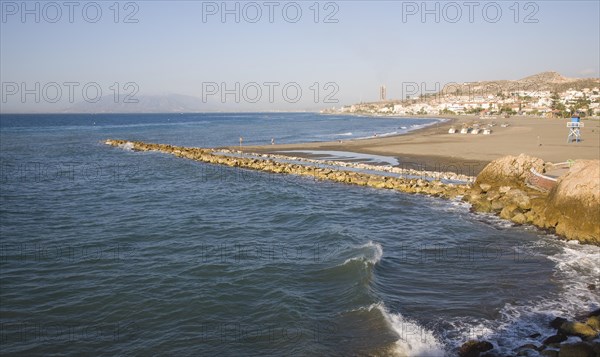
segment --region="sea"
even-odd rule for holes
[[[474,339],[490,341],[499,354],[514,355],[521,344],[538,343],[555,332],[547,324],[554,316],[573,318],[600,307],[600,248],[566,241],[532,227],[514,225],[490,215],[472,213],[462,200],[449,200],[256,171],[210,165],[154,152],[136,152],[103,144],[109,138],[200,147],[216,147],[246,145],[346,140],[401,134],[434,123],[437,119],[377,118],[309,113],[209,113],[201,114],[44,114],[0,115],[0,355],[69,355],[267,356],[454,356],[462,343]]]

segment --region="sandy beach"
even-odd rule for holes
[[[440,123],[402,135],[387,137],[337,142],[326,142],[243,147],[244,152],[279,153],[291,150],[308,150],[345,151],[397,157],[401,166],[436,171],[451,171],[471,175],[477,174],[487,163],[497,158],[507,155],[529,154],[554,163],[561,162],[571,159],[600,159],[600,120],[584,120],[585,126],[581,131],[582,141],[577,143],[567,143],[568,129],[565,124],[571,119],[558,119],[519,117],[488,119],[481,119],[476,117],[458,116],[456,117],[445,117],[448,121]],[[483,126],[492,122],[496,122],[491,135],[449,134],[448,129],[453,126],[459,130],[463,124],[478,123]],[[509,123],[509,127],[500,127],[504,123]]]

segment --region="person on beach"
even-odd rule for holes
[[[243,142],[243,138],[241,135],[239,139],[240,147],[242,147]]]
[[[271,138],[271,145],[274,145],[275,143],[275,139],[273,138]]]

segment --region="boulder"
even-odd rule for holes
[[[544,160],[523,154],[518,156],[506,156],[495,160],[489,163],[478,175],[476,181],[476,185],[488,184],[492,187],[510,186],[513,187],[525,187],[525,179],[529,176],[531,167],[539,172],[543,172]]]
[[[489,191],[490,190],[492,186],[491,185],[486,183],[483,183],[479,185],[479,186],[481,190],[481,192],[485,193]]]
[[[538,356],[538,354],[535,350],[531,349],[522,349],[524,350],[520,350],[516,355],[516,356],[521,357],[529,357]]]
[[[512,217],[511,220],[513,222],[517,224],[525,224],[527,221],[527,219],[524,214],[520,213],[518,213]]]
[[[481,341],[471,340],[464,343],[459,349],[458,354],[461,357],[478,357],[480,353],[488,351],[493,349],[493,345],[486,341]]]
[[[556,186],[549,192],[547,205],[544,212],[547,221],[555,225],[556,232],[570,240],[574,239],[584,243],[600,245],[600,202],[600,160],[579,160],[570,168],[569,172],[559,179]]]
[[[499,201],[500,200],[495,200],[491,202],[491,210],[495,212],[499,212],[504,208],[504,204]]]
[[[598,336],[598,333],[593,328],[586,324],[578,322],[564,322],[559,329],[560,333],[570,336],[576,336],[580,337],[584,339],[590,340]]]
[[[535,219],[536,216],[534,212],[530,211],[529,211],[525,213],[525,217],[528,223],[532,223]]]
[[[482,212],[486,213],[491,211],[491,207],[492,207],[490,202],[484,198],[479,198],[479,199],[472,201],[471,200],[472,209],[473,211],[478,212]]]
[[[587,319],[586,324],[596,331],[600,331],[600,317],[596,316],[592,316]]]
[[[509,220],[515,215],[519,213],[521,213],[516,205],[513,204],[505,206],[500,213],[500,217],[504,219]]]
[[[526,210],[531,209],[531,201],[528,195],[523,191],[519,189],[512,189],[508,191],[502,199],[503,202],[508,203],[513,203],[521,209]]]
[[[540,347],[534,344],[530,343],[523,345],[517,348],[517,350],[524,350],[528,349],[537,351]]]
[[[555,343],[559,343],[563,342],[567,340],[567,336],[559,333],[559,334],[554,335],[547,338],[542,342],[544,343],[542,344],[547,345]]]
[[[561,346],[559,353],[559,357],[596,357],[596,353],[591,345],[584,343],[576,343],[574,344],[565,344]]]
[[[486,199],[489,201],[493,201],[498,200],[501,196],[498,192],[494,191],[488,191]]]
[[[545,219],[545,216],[543,215],[539,215],[539,214],[533,216],[532,223],[533,224],[538,227],[543,228],[549,228],[549,226]]]
[[[570,168],[569,172],[561,177],[547,195],[535,192],[525,186],[525,182],[532,168],[539,172],[544,172],[544,163],[541,159],[522,154],[518,156],[508,156],[492,161],[479,174],[467,200],[474,204],[474,210],[500,212],[501,218],[510,219],[519,213],[525,214],[525,222],[529,222],[543,229],[552,229],[559,235],[569,240],[578,240],[583,243],[600,245],[600,206],[600,160],[579,160]],[[493,204],[476,203],[474,198],[480,195],[485,196],[487,191],[487,199]],[[518,216],[517,221],[522,222],[524,217]],[[494,202],[498,201],[504,206]],[[527,216],[528,211],[533,212]]]
[[[555,350],[545,350],[541,352],[540,353],[541,356],[550,357],[558,357],[559,355],[559,351]]]

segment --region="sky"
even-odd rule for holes
[[[407,85],[415,85],[424,92],[449,83],[485,80],[518,79],[544,71],[556,71],[567,77],[600,77],[600,6],[598,1],[321,1],[95,1],[8,1],[0,0],[0,74],[2,85],[1,112],[58,111],[79,102],[96,100],[100,94],[118,101],[150,95],[178,94],[192,96],[222,110],[314,110],[378,99],[380,85],[386,85],[388,99],[402,98]]]

